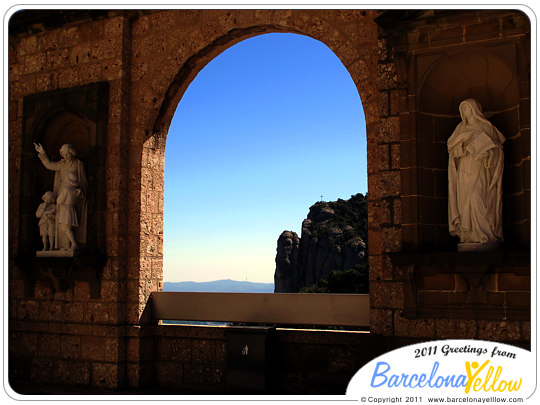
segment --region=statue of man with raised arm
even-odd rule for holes
[[[55,249],[68,250],[73,250],[77,249],[86,242],[87,206],[86,196],[87,190],[87,180],[83,163],[76,157],[76,153],[73,147],[69,144],[64,144],[60,150],[61,160],[54,162],[49,159],[41,144],[33,144],[44,167],[55,172],[53,191],[57,198],[73,188],[73,184],[77,184],[76,191],[78,197],[74,203],[74,215],[76,215],[77,225],[73,230],[73,236],[77,243],[70,239],[70,235],[62,231],[63,227],[56,225]]]

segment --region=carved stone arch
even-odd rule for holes
[[[182,66],[175,76],[166,92],[163,102],[160,107],[158,115],[154,123],[152,132],[155,134],[166,134],[176,108],[188,87],[202,69],[212,60],[227,49],[247,39],[268,33],[281,32],[287,32],[287,30],[271,26],[262,26],[243,29],[236,29],[210,43],[198,52],[190,57]]]
[[[176,108],[188,86],[195,78],[198,73],[213,59],[227,49],[244,40],[260,35],[271,33],[291,33],[308,36],[325,44],[341,61],[357,87],[366,115],[366,121],[370,122],[378,118],[369,113],[373,109],[367,109],[365,105],[370,105],[375,102],[375,94],[377,93],[376,80],[374,73],[375,62],[369,58],[362,58],[351,40],[343,34],[321,20],[319,24],[324,27],[311,30],[294,26],[287,26],[276,24],[267,24],[233,29],[222,36],[212,39],[208,44],[188,58],[179,68],[166,91],[158,111],[149,127],[153,128],[150,135],[164,136],[167,132]]]
[[[248,38],[267,33],[291,33],[305,35],[323,43],[339,58],[349,73],[359,93],[365,114],[368,144],[368,148],[376,148],[377,140],[380,135],[379,124],[379,82],[377,66],[377,27],[375,23],[360,12],[353,10],[342,12],[338,18],[347,18],[351,28],[364,23],[367,28],[363,31],[372,33],[360,39],[353,32],[347,33],[335,27],[340,25],[331,19],[336,19],[336,13],[329,12],[327,20],[324,13],[313,13],[303,10],[267,10],[256,15],[253,21],[241,23],[240,12],[226,24],[218,18],[206,20],[207,28],[212,34],[205,37],[192,33],[190,38],[194,38],[191,45],[192,53],[183,58],[169,59],[177,70],[171,75],[171,66],[164,67],[169,78],[168,84],[159,92],[154,92],[154,98],[159,100],[147,116],[146,127],[148,131],[144,134],[141,160],[140,253],[139,271],[146,269],[160,280],[162,275],[164,160],[166,139],[169,126],[178,104],[186,89],[200,71],[214,58],[228,48]],[[142,313],[144,298],[150,291],[142,291],[138,314]],[[368,159],[374,160],[378,159],[378,154],[368,151]],[[392,184],[391,188],[395,189],[400,184]],[[372,163],[373,168],[380,165],[376,162]],[[144,274],[140,273],[139,278],[145,278]],[[178,42],[176,46],[181,46],[183,42]]]

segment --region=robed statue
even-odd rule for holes
[[[486,119],[478,102],[473,99],[468,99],[461,102],[459,109],[462,120],[447,141],[449,155],[448,168],[449,192],[448,215],[449,231],[452,236],[458,236],[462,245],[468,246],[472,250],[483,250],[482,247],[495,246],[503,242],[502,219],[502,178],[504,163],[504,158],[502,145],[506,138]]]
[[[54,239],[55,249],[66,250],[79,250],[80,244],[86,243],[87,215],[87,203],[86,199],[87,191],[87,180],[83,163],[76,156],[76,152],[70,144],[64,144],[60,150],[61,160],[54,162],[49,159],[41,144],[35,144],[35,148],[42,163],[46,168],[55,172],[53,191],[57,199],[57,204],[56,223],[55,230],[56,234]]]

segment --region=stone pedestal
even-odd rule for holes
[[[65,250],[52,250],[50,251],[37,251],[36,253],[36,257],[41,258],[70,258],[82,255],[81,251]]]
[[[458,243],[457,248],[457,252],[477,252],[496,251],[501,249],[502,243]]]

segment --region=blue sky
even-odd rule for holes
[[[367,193],[366,139],[364,115],[358,93],[349,74],[337,56],[324,44],[311,38],[294,34],[266,34],[243,41],[226,50],[207,65],[190,85],[178,106],[168,133],[165,156],[164,281],[208,281],[220,279],[247,280],[255,282],[273,282],[277,238],[283,230],[292,230],[300,235],[301,225],[311,206],[323,196],[324,200],[346,199],[358,192]]]

